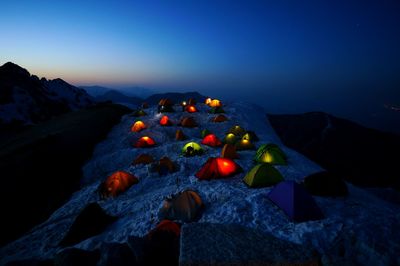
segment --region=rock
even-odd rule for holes
[[[107,226],[114,222],[117,218],[109,215],[105,213],[103,209],[96,203],[91,203],[86,206],[76,218],[66,235],[60,243],[61,246],[66,246],[73,245],[82,241],[88,238],[101,233]]]
[[[31,259],[28,259],[24,260],[12,261],[5,264],[7,266],[53,266],[54,264],[55,263],[51,260],[45,260]]]
[[[100,257],[100,253],[99,250],[92,251],[88,251],[76,248],[67,248],[69,249],[65,249],[56,255],[54,259],[54,265],[57,266],[66,266],[83,265],[87,266],[96,265]]]
[[[255,229],[246,228],[238,225],[230,225],[203,223],[193,223],[182,225],[180,254],[179,265],[183,266],[216,265],[233,265],[237,266],[242,265],[319,265],[319,257],[317,253],[309,247],[301,246],[275,237],[264,233]]]

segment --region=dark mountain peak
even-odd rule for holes
[[[171,92],[173,93],[165,93],[155,94],[147,98],[145,101],[151,104],[157,104],[160,100],[164,98],[168,98],[172,100],[174,102],[178,102],[192,98],[199,102],[203,102],[206,98],[206,97],[197,92],[185,92],[181,93],[175,92]]]
[[[30,73],[24,68],[23,68],[18,65],[11,62],[7,62],[0,67],[0,75],[3,76],[21,76],[30,77]]]

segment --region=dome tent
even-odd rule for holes
[[[133,184],[137,184],[139,182],[138,178],[131,174],[127,172],[123,171],[117,171],[107,177],[105,181],[101,183],[98,190],[101,197],[104,198],[110,197],[115,197],[129,189]]]
[[[138,121],[137,121],[132,125],[131,130],[133,132],[139,132],[147,128],[146,124],[142,121],[140,120]]]
[[[236,149],[239,150],[251,150],[255,149],[255,147],[251,142],[251,141],[244,139],[240,139],[239,141],[235,143]]]
[[[262,163],[253,167],[245,176],[243,180],[249,187],[257,188],[258,187],[266,187],[274,185],[284,180],[283,179],[283,178],[279,171],[272,166],[271,164],[266,163]]]
[[[322,212],[312,197],[307,192],[302,186],[293,181],[283,181],[274,187],[272,191],[266,196],[281,209],[285,212],[289,219],[295,222],[303,222],[313,220],[319,220],[325,218]]]
[[[259,139],[257,135],[256,136],[255,132],[251,131],[247,131],[243,136],[242,139],[252,141],[250,142],[254,142],[259,141]]]
[[[264,163],[268,163],[280,165],[285,165],[287,164],[286,160],[287,158],[283,151],[275,144],[269,143],[271,144],[264,144],[259,147],[254,158],[256,162]]]
[[[231,133],[235,135],[235,136],[242,137],[246,132],[241,126],[237,125],[236,125],[232,127],[231,127],[227,133]]]
[[[189,142],[185,144],[182,149],[182,154],[185,156],[191,156],[200,155],[204,153],[203,148],[198,143],[194,142]]]
[[[217,123],[224,122],[228,120],[228,119],[225,115],[221,114],[217,115],[216,117],[212,118],[212,120],[210,121]]]
[[[159,113],[164,112],[174,112],[173,105],[174,105],[172,101],[170,99],[166,98],[162,99],[161,99],[158,104],[158,111]]]
[[[222,149],[221,153],[221,157],[224,158],[235,159],[239,158],[239,156],[236,151],[236,147],[234,145],[230,144],[225,144]]]
[[[186,138],[186,137],[182,130],[181,129],[177,129],[179,130],[176,130],[175,136],[175,140],[179,141],[187,139]]]
[[[165,199],[161,208],[158,213],[158,217],[161,219],[166,219],[174,221],[190,222],[195,221],[200,218],[201,213],[204,206],[203,202],[199,194],[192,190],[186,190],[174,195],[170,198]]]
[[[183,127],[188,127],[190,128],[197,127],[197,124],[194,118],[190,116],[189,117],[185,117],[181,119],[180,124]]]
[[[218,158],[210,157],[202,167],[195,175],[199,180],[206,180],[224,178],[232,176],[242,171],[242,168],[236,163],[232,160],[228,158]]]
[[[147,154],[141,154],[137,156],[132,163],[132,165],[145,164],[149,164],[153,162],[154,162],[154,160],[152,156]]]
[[[155,146],[155,141],[151,138],[147,136],[144,136],[137,140],[137,141],[134,145],[134,147],[139,148],[144,148],[151,147]]]
[[[234,144],[236,143],[238,139],[236,135],[232,133],[228,133],[225,137],[223,141],[224,141],[224,143],[230,144]]]
[[[172,124],[172,123],[168,116],[164,115],[165,116],[162,116],[159,122],[160,125],[163,126],[171,126]]]
[[[217,135],[211,134],[207,134],[203,139],[201,143],[205,145],[212,146],[210,147],[215,147],[222,146],[222,142],[215,136]]]

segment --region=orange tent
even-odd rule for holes
[[[196,177],[201,180],[206,180],[222,178],[228,177],[236,174],[242,171],[242,168],[236,163],[232,160],[227,158],[218,158],[210,157],[200,170],[195,174]]]
[[[140,132],[142,130],[146,129],[147,127],[143,121],[138,121],[136,122],[132,125],[131,130],[133,132]]]
[[[138,140],[134,145],[134,147],[138,148],[151,147],[155,145],[155,141],[151,138],[147,136],[145,136],[138,139]]]
[[[222,142],[216,137],[217,136],[213,134],[210,134],[206,135],[203,139],[201,143],[209,146],[214,147],[221,146],[222,144]]]
[[[209,104],[210,107],[222,107],[222,103],[217,99],[213,99]]]
[[[212,99],[208,97],[207,99],[206,97],[205,103],[206,105],[210,105],[210,104],[212,100]]]
[[[217,123],[226,121],[229,119],[224,115],[220,114],[218,115],[212,119],[212,122],[216,122]]]
[[[153,162],[154,160],[152,156],[147,154],[140,154],[140,155],[136,157],[132,163],[132,165],[144,164],[148,164]]]
[[[184,127],[196,127],[197,125],[197,124],[194,118],[192,117],[186,117],[181,120],[180,125]]]
[[[224,158],[235,159],[239,158],[239,155],[237,154],[235,145],[229,144],[225,144],[222,149],[221,153],[221,157]]]
[[[197,110],[195,106],[193,105],[187,105],[185,109],[185,111],[187,111],[189,113],[193,113],[197,112]]]
[[[176,131],[175,138],[177,140],[185,140],[186,138],[186,137],[183,132],[183,131],[179,129]]]
[[[109,196],[115,197],[127,190],[134,184],[136,184],[139,182],[138,178],[131,174],[127,172],[123,171],[116,171],[111,175],[102,183],[101,184],[99,188],[99,191],[102,197],[111,197]]]
[[[172,123],[168,117],[169,116],[164,115],[165,116],[161,116],[163,117],[161,118],[159,123],[161,124],[159,125],[166,126],[171,126],[172,124]]]

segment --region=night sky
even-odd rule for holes
[[[154,88],[158,90],[196,91],[230,100],[241,99],[261,104],[268,112],[299,112],[321,110],[353,119],[367,125],[391,130],[399,120],[400,112],[384,109],[384,104],[400,105],[400,1],[326,1],[288,1],[238,2],[226,1],[217,3],[201,1],[162,1],[158,2],[108,1],[0,1],[0,64],[11,61],[25,67],[32,73],[49,78],[59,77],[75,85],[100,85],[116,88],[139,86]]]

